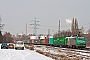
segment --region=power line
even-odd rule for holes
[[[57,26],[48,26],[42,25],[42,27],[59,27]]]

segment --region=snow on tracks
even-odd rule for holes
[[[29,49],[30,49],[32,46],[34,50],[32,51],[35,51],[39,53],[49,57],[53,59],[60,60],[66,60],[64,59],[69,60],[84,60],[82,59],[90,60],[90,51],[82,50],[75,49],[65,48],[54,47],[50,46],[38,45],[28,45],[30,46],[26,45]]]

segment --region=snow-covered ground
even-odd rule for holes
[[[34,46],[34,50],[39,50],[44,52],[45,53],[50,53],[49,56],[50,58],[50,56],[55,58],[53,59],[62,60],[90,60],[90,51],[84,50],[73,49],[65,48],[53,47],[47,46],[49,47],[45,46],[41,46],[41,47]],[[62,58],[62,56],[63,56],[63,57]],[[65,59],[62,59],[63,58]]]
[[[41,46],[33,45],[29,46],[30,45],[24,45],[27,47],[30,47],[26,49],[25,50],[21,50],[9,49],[1,49],[1,45],[0,48],[0,60],[54,60],[52,59],[59,60],[79,60],[77,59],[82,60],[90,60],[90,51],[83,50],[71,49],[65,48],[53,47],[47,46],[43,46],[39,45]],[[29,50],[31,49],[29,48],[33,46],[34,48],[33,50]]]
[[[53,60],[50,58],[45,56],[33,51],[27,49],[23,50],[19,50],[11,49],[1,49],[1,43],[0,45],[0,60]]]

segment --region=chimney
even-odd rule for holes
[[[26,36],[28,34],[27,27],[27,22],[26,25]]]

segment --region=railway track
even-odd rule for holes
[[[68,58],[70,60],[75,59],[79,59],[84,60],[82,59],[90,60],[90,51],[88,50],[81,50],[77,49],[65,48],[54,47],[50,46],[40,45],[27,45],[30,46],[34,46],[34,51],[38,51],[37,50],[44,52],[44,56],[45,54],[49,54],[48,57],[50,57],[56,60],[57,59],[58,60],[62,58],[63,59],[64,58]]]

